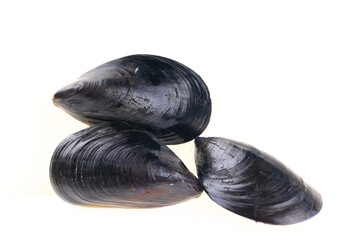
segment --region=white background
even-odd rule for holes
[[[1,239],[39,238],[44,239],[275,239],[322,239],[333,237],[358,240],[359,190],[360,95],[358,83],[360,79],[360,7],[358,1],[224,1],[1,1],[0,6],[1,147],[0,202]],[[320,214],[306,222],[288,226],[274,226],[254,222],[231,213],[212,202],[204,192],[200,198],[170,207],[144,210],[104,208],[87,208],[70,205],[58,198],[52,190],[48,177],[48,168],[52,153],[59,142],[68,135],[86,127],[52,104],[51,97],[60,88],[70,83],[83,73],[103,63],[117,58],[136,53],[156,54],[177,60],[195,70],[208,85],[213,103],[212,120],[202,136],[220,136],[248,143],[276,157],[296,172],[322,194],[324,205]],[[171,147],[194,174],[193,142]]]

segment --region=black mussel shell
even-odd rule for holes
[[[87,124],[92,125],[103,122],[120,121],[143,128],[157,137],[166,144],[177,144],[189,141],[200,135],[205,129],[209,122],[211,113],[211,101],[209,92],[207,87],[199,75],[179,62],[164,57],[149,55],[130,55],[101,65],[79,77],[75,82],[59,90],[53,97],[53,103],[77,119]]]
[[[145,131],[133,129],[126,125],[121,125],[113,123],[106,123],[93,126],[73,134],[68,137],[59,144],[53,155],[50,166],[50,179],[55,192],[63,199],[74,204],[141,208],[166,206],[182,202],[200,195],[202,188],[197,178],[192,174],[175,154],[152,135]]]
[[[198,176],[205,190],[211,199],[221,206],[237,214],[260,222],[279,225],[291,224],[303,221],[315,215],[321,210],[322,204],[322,200],[321,195],[304,182],[300,177],[295,174],[284,165],[274,158],[248,145],[227,139],[226,138],[197,138],[195,142],[197,150],[196,157],[196,163]]]

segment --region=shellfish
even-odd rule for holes
[[[198,176],[205,190],[211,199],[224,208],[242,216],[261,222],[280,225],[291,224],[303,221],[317,214],[322,209],[322,200],[321,195],[308,185],[298,176],[277,160],[271,156],[251,146],[238,142],[227,139],[214,137],[212,138],[196,138],[195,142],[197,151],[196,156],[196,164]]]
[[[172,151],[153,136],[145,131],[133,129],[126,125],[115,123],[106,123],[90,127],[69,136],[58,145],[53,155],[50,166],[50,179],[55,192],[63,199],[73,204],[124,207],[162,207],[182,202],[200,195],[203,190],[198,180]]]
[[[211,112],[211,101],[208,88],[199,75],[181,63],[164,57],[149,55],[132,55],[105,63],[79,77],[75,82],[59,90],[53,97],[54,104],[64,110],[72,116],[85,123],[91,125],[104,122],[121,121],[142,128],[154,135],[166,144],[177,144],[189,141],[200,135],[209,123]]]

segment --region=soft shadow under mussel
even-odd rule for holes
[[[93,126],[73,134],[68,137],[59,144],[53,155],[50,166],[50,180],[55,191],[62,199],[75,204],[88,205],[143,208],[150,207],[162,207],[182,202],[200,195],[203,190],[197,178],[192,174],[175,154],[152,135],[145,131],[134,129],[128,126],[117,123],[106,123]]]
[[[199,75],[185,65],[170,59],[158,56],[148,55],[132,55],[108,62],[91,70],[80,77],[73,83],[57,91],[53,98],[54,104],[64,110],[72,116],[87,124],[92,125],[104,122],[123,121],[146,130],[154,135],[166,144],[178,144],[192,140],[204,131],[209,122],[211,113],[211,101],[208,88]]]
[[[321,210],[322,204],[322,200],[321,195],[308,185],[298,176],[277,160],[271,156],[258,150],[253,147],[234,141],[228,139],[211,137],[213,138],[197,138],[195,141],[197,151],[196,156],[196,163],[198,176],[205,190],[211,199],[221,206],[237,214],[260,222],[281,225],[291,224],[303,221],[314,216]]]

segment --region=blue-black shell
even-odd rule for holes
[[[132,55],[108,62],[93,69],[81,76],[73,83],[59,90],[53,97],[54,104],[64,110],[72,116],[85,123],[91,125],[104,122],[122,121],[150,132],[166,144],[178,144],[192,140],[203,132],[209,123],[211,112],[211,101],[209,91],[206,85],[199,75],[189,68],[179,62],[163,57],[151,55]]]
[[[53,154],[50,166],[50,179],[55,192],[63,199],[73,204],[86,205],[144,208],[153,207],[162,207],[182,202],[198,196],[202,193],[202,188],[197,178],[191,173],[177,156],[166,146],[160,142],[157,138],[145,131],[136,129],[119,123],[105,123],[90,127],[70,135],[58,145]]]
[[[212,138],[197,138],[195,141],[197,151],[196,154],[196,164],[198,176],[205,190],[211,199],[221,206],[230,211],[240,215],[260,222],[279,225],[291,224],[303,221],[316,215],[322,209],[322,199],[320,194],[307,184],[297,175],[283,164],[271,156],[251,146],[235,141],[223,138],[210,137]]]

